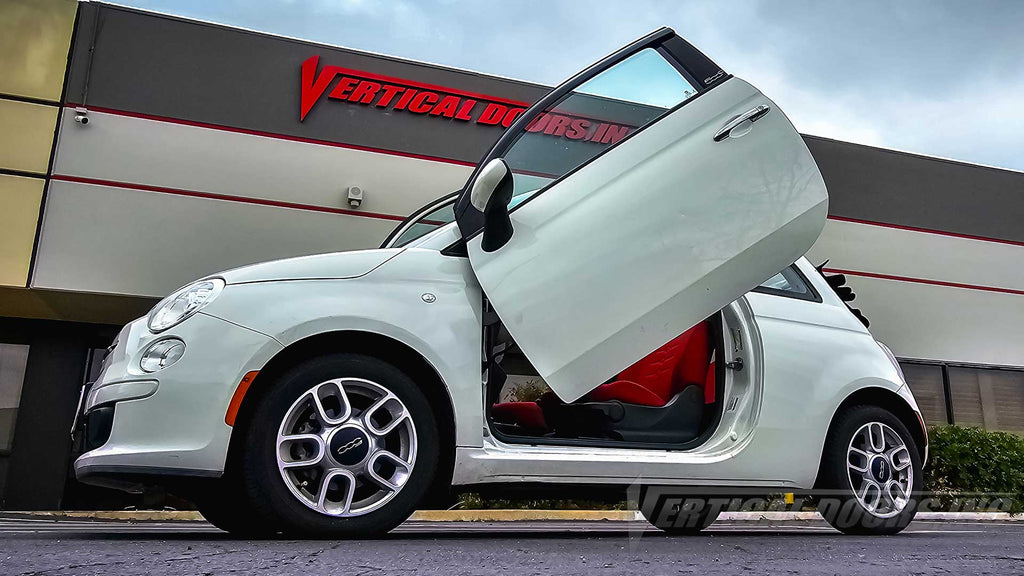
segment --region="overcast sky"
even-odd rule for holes
[[[729,72],[750,81],[781,106],[803,133],[1024,171],[1024,0],[989,1],[893,0],[699,0],[547,1],[499,2],[436,0],[387,2],[367,0],[119,0],[141,8],[548,84],[561,80],[631,40],[664,25],[671,26]]]

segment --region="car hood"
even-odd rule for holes
[[[218,275],[228,284],[235,284],[289,280],[318,279],[342,279],[363,276],[400,253],[403,249],[377,249],[323,254],[270,261],[228,270]]]

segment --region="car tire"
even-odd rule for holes
[[[641,492],[639,507],[642,515],[653,525],[667,534],[680,536],[695,535],[707,528],[716,520],[721,511],[721,507],[715,503],[713,498],[690,495],[675,497],[671,488],[665,489],[646,487]]]
[[[189,498],[202,515],[204,519],[216,527],[236,537],[250,539],[274,538],[277,531],[268,519],[258,515],[253,511],[245,497],[237,477],[225,477],[204,484],[190,491]]]
[[[246,426],[241,464],[246,498],[258,516],[267,519],[288,536],[330,538],[362,538],[380,536],[407,519],[424,498],[435,477],[440,452],[438,428],[430,404],[417,384],[400,369],[374,357],[347,352],[311,359],[283,373],[262,396]],[[375,434],[392,426],[388,434]],[[342,397],[349,403],[347,414]]]
[[[825,444],[817,488],[822,492],[817,498],[819,512],[828,523],[845,534],[870,535],[884,535],[900,533],[916,516],[920,491],[923,487],[922,462],[916,442],[903,422],[891,412],[875,405],[859,405],[849,408],[837,416]]]

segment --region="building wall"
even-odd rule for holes
[[[38,289],[159,297],[192,279],[230,267],[286,256],[375,247],[400,219],[427,201],[461,187],[474,162],[500,134],[503,126],[482,121],[487,109],[521,109],[546,90],[536,85],[98,4],[83,4],[60,124],[60,133],[31,286]],[[876,334],[903,357],[1024,367],[1024,350],[1013,337],[1024,314],[1024,227],[1024,175],[807,136],[830,190],[830,221],[809,257],[848,274]],[[400,94],[415,91],[456,98],[460,107],[471,103],[464,119],[450,118],[432,106],[399,109]],[[403,89],[386,104],[382,92],[356,103],[337,96],[356,92],[357,81]],[[361,187],[366,197],[358,209],[347,204],[348,187]],[[75,109],[88,109],[89,124],[74,123]]]
[[[515,116],[547,90],[544,86],[96,3],[67,0],[5,0],[0,6],[0,322],[0,425],[14,441],[0,448],[0,507],[54,507],[61,503],[69,448],[44,445],[64,441],[76,394],[97,352],[121,323],[144,312],[159,298],[191,280],[231,267],[288,256],[376,247],[399,221],[424,203],[462,187],[473,166]],[[806,136],[830,191],[829,222],[808,257],[846,275],[875,334],[899,355],[930,422],[956,422],[1024,432],[1024,371],[1024,352],[1018,327],[1024,318],[1024,174]],[[364,191],[362,204],[352,207],[346,198],[353,185]]]
[[[27,0],[8,0],[0,5],[0,91],[0,202],[3,208],[0,212],[0,286],[26,287],[28,280],[41,201],[47,176],[77,6],[73,0],[38,2]]]

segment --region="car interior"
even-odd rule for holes
[[[564,403],[544,383],[492,310],[488,307],[485,320],[485,336],[488,353],[488,418],[492,430],[499,439],[513,443],[612,446],[642,446],[681,449],[697,446],[714,431],[721,414],[720,401],[724,384],[724,374],[720,312],[698,324],[594,388],[582,398],[572,403]]]

